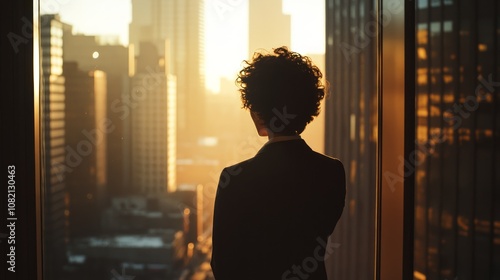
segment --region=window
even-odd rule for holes
[[[59,103],[42,101],[43,162],[44,216],[44,276],[50,279],[104,277],[113,277],[118,273],[153,279],[160,276],[178,280],[181,275],[197,273],[211,275],[207,267],[210,255],[211,214],[218,176],[223,167],[253,156],[266,140],[258,137],[248,115],[241,107],[234,81],[242,60],[250,58],[253,52],[286,45],[293,50],[309,56],[325,73],[324,1],[224,1],[144,0],[99,2],[73,1],[56,3],[40,0],[41,19],[42,63],[50,69],[56,64],[62,70],[57,72],[43,71],[45,89],[41,96],[57,96]],[[362,254],[373,256],[374,225],[373,220],[375,178],[374,173],[376,106],[374,91],[363,92],[374,84],[374,75],[367,75],[359,107],[370,107],[371,114],[356,115],[353,120],[355,139],[349,151],[366,150],[355,159],[347,161],[354,186],[366,189],[363,200],[370,203],[357,215],[364,218]],[[307,129],[303,136],[313,149],[340,157],[340,150],[332,150],[330,145],[338,139],[324,139],[325,114],[321,114]],[[61,148],[63,161],[55,161],[52,149],[56,142]],[[368,48],[365,59],[374,66],[373,50]],[[350,203],[346,209],[346,217],[359,206]],[[66,132],[57,139],[49,136],[60,130]],[[365,267],[372,267],[373,259],[365,258]],[[356,100],[352,99],[349,104],[357,110]],[[323,105],[324,110],[332,110],[331,105]],[[59,49],[51,45],[57,41]],[[344,229],[345,233],[358,229]],[[57,119],[58,123],[45,121]]]

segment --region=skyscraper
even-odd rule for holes
[[[177,190],[177,81],[175,76],[167,73],[166,75],[167,81],[167,129],[166,127],[167,135],[167,191],[171,192]]]
[[[137,58],[137,68],[134,76],[132,77],[130,99],[131,103],[131,129],[132,145],[131,149],[132,167],[132,187],[136,192],[149,197],[155,197],[166,192],[167,184],[167,170],[168,156],[167,151],[168,135],[168,120],[167,81],[164,66],[160,65],[160,56],[154,43],[144,42],[140,44],[141,53]],[[173,90],[175,86],[168,89]]]
[[[106,193],[110,195],[117,195],[126,193],[128,181],[125,177],[128,175],[130,156],[127,148],[130,143],[130,136],[125,132],[129,121],[120,110],[124,102],[124,98],[128,93],[129,82],[128,71],[128,48],[120,45],[102,45],[98,44],[96,36],[73,34],[71,25],[64,24],[64,36],[63,57],[65,62],[76,62],[79,69],[86,72],[95,71],[103,71],[106,75],[106,92],[105,96],[106,103],[104,107],[107,108],[101,119],[109,119],[115,129],[106,135],[108,140],[105,144],[106,156],[106,166],[100,170],[105,172],[106,181],[105,184]]]
[[[143,54],[140,46],[140,42],[149,42],[154,44],[160,57],[165,56],[165,42],[168,42],[169,53],[164,59],[166,65],[169,69],[169,73],[176,76],[177,82],[177,116],[179,144],[185,144],[189,147],[193,145],[204,132],[204,124],[203,113],[205,93],[203,46],[203,30],[204,0],[132,0],[132,20],[129,31],[130,44],[134,45],[135,55]]]
[[[79,164],[66,174],[67,189],[69,196],[69,226],[71,238],[93,235],[97,234],[100,229],[100,214],[103,204],[107,173],[106,168],[107,157],[106,148],[108,127],[106,121],[106,77],[104,72],[98,70],[89,72],[80,70],[76,62],[64,62],[66,97],[65,118],[67,126],[65,136],[67,153]]]
[[[41,50],[43,89],[42,87],[41,127],[42,135],[43,163],[42,185],[44,196],[43,213],[44,227],[44,257],[47,264],[44,277],[55,280],[60,274],[65,261],[66,246],[68,239],[68,196],[66,188],[65,177],[68,170],[65,148],[65,140],[64,136],[66,132],[65,117],[65,92],[63,70],[63,29],[58,15],[42,15],[41,20]]]
[[[500,128],[500,82],[500,6],[498,1],[464,1],[448,0],[444,1],[418,1],[416,8],[416,114],[416,157],[418,161],[415,165],[415,234],[414,268],[416,279],[500,279],[500,213],[499,209],[500,193]]]

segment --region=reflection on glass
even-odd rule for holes
[[[326,78],[331,84],[330,95],[326,101],[325,153],[341,159],[344,163],[347,181],[347,189],[346,204],[343,214],[330,241],[340,244],[332,258],[327,259],[328,273],[332,279],[374,279],[375,227],[375,169],[378,125],[376,73],[376,35],[367,28],[373,21],[377,1],[327,1],[326,32],[327,41],[326,50]]]
[[[498,243],[500,236],[498,206],[500,199],[498,188],[500,184],[500,159],[498,126],[500,108],[498,87],[500,63],[499,56],[500,18],[498,1],[418,1],[416,20],[417,62],[417,150],[420,155],[416,170],[415,223],[414,279],[495,279],[500,277],[500,247]]]
[[[248,58],[256,48],[270,49],[283,45],[309,56],[323,71],[324,59],[324,32],[323,1],[237,1],[169,0],[47,1],[41,0],[41,61],[43,66],[42,113],[43,146],[44,274],[47,279],[199,279],[210,279],[211,232],[212,208],[221,168],[255,155],[265,141],[257,136],[248,113],[242,110],[234,82],[241,61]],[[321,118],[303,135],[315,150],[324,151],[324,134]],[[355,126],[370,127],[373,119],[361,119]],[[373,135],[369,130],[361,135]],[[374,105],[361,103],[367,108]]]

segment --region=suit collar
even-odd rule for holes
[[[302,138],[301,137],[300,135],[293,135],[289,136],[277,136],[272,138],[267,142],[265,143],[268,144],[278,142],[293,140],[297,140]]]
[[[281,139],[278,141],[270,141],[266,142],[262,148],[257,152],[257,155],[259,155],[270,151],[282,149],[301,150],[305,149],[307,150],[311,150],[311,149],[302,138],[298,137],[299,138],[295,137],[292,139]]]

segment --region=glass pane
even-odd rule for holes
[[[376,156],[378,133],[377,74],[376,60],[378,33],[374,18],[378,1],[327,1],[326,12],[326,76],[331,84],[331,95],[326,101],[326,127],[325,150],[327,154],[340,158],[344,163],[348,188],[343,216],[339,222],[329,242],[339,245],[335,253],[327,261],[332,279],[374,279],[375,226]]]
[[[331,240],[337,250],[327,263],[327,272],[335,278],[348,279],[372,278],[374,272],[375,152],[377,140],[377,110],[375,86],[375,39],[360,33],[374,10],[373,1],[353,1],[349,4],[328,2],[327,14],[329,21],[325,25],[325,1],[259,0],[221,0],[213,1],[159,0],[61,1],[41,0],[41,57],[43,68],[42,109],[44,253],[44,274],[47,279],[199,279],[211,279],[210,264],[213,202],[221,170],[225,167],[254,156],[266,140],[256,134],[248,112],[241,109],[241,102],[234,81],[243,61],[260,49],[268,50],[284,45],[311,58],[332,85],[330,96],[322,105],[322,113],[307,128],[302,136],[314,150],[339,158],[344,162],[350,191],[343,217],[351,220],[339,224]],[[345,57],[339,44],[343,41],[362,45],[361,53]],[[357,31],[355,41],[345,41],[351,29]]]
[[[495,159],[498,155],[498,111],[500,107],[498,101],[498,54],[499,15],[495,11],[498,7],[498,1],[449,1],[432,1],[430,5],[418,5],[416,17],[417,25],[417,89],[417,149],[419,162],[416,166],[415,228],[415,279],[495,279],[499,277],[498,266],[499,237],[498,202],[498,175],[500,167]]]

